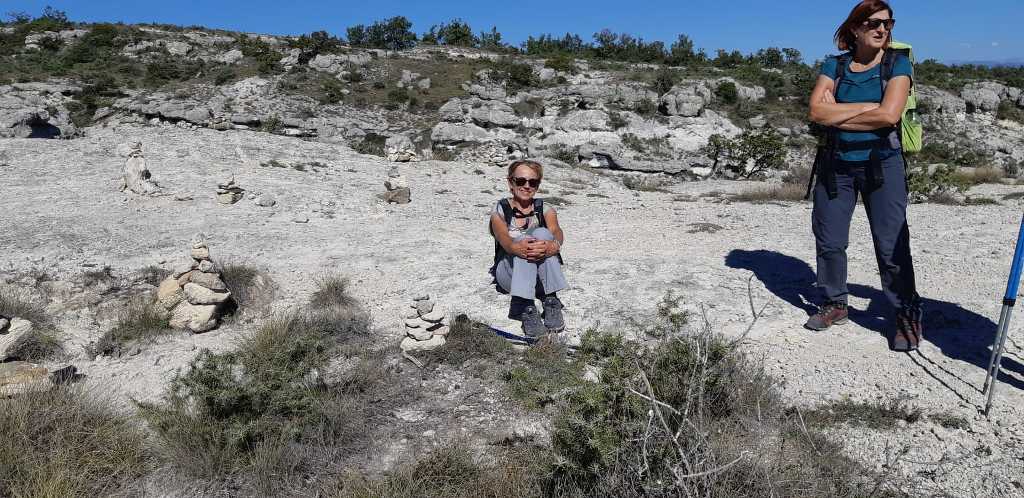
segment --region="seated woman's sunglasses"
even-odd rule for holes
[[[872,18],[865,21],[863,25],[869,29],[876,29],[881,26],[884,25],[887,31],[891,31],[895,24],[895,19],[876,19]]]
[[[511,179],[516,186],[521,187],[527,184],[531,187],[536,189],[540,186],[541,180],[537,178],[530,178],[530,179],[522,177],[515,177]]]

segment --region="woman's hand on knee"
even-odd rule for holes
[[[513,256],[529,260],[532,249],[537,239],[523,238],[512,243],[509,251]]]

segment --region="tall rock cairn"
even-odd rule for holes
[[[427,296],[423,296],[415,299],[410,310],[403,314],[406,337],[402,340],[400,347],[404,352],[423,351],[429,351],[444,346],[450,327],[445,323],[447,319],[446,313]]]
[[[152,178],[142,151],[142,146],[141,142],[134,142],[127,147],[127,157],[124,168],[121,186],[122,191],[127,190],[142,195],[151,195],[159,193],[161,188]]]
[[[220,273],[210,259],[210,253],[205,238],[201,233],[193,239],[190,251],[190,260],[184,263],[162,282],[157,291],[158,304],[170,314],[170,324],[173,328],[190,330],[195,333],[199,333],[211,330],[217,327],[225,306],[231,298],[231,293],[222,279]]]

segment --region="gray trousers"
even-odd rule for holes
[[[507,256],[498,262],[494,272],[495,280],[502,289],[514,296],[532,300],[536,297],[558,292],[566,288],[567,284],[561,266],[557,257],[549,257],[538,263],[511,255]],[[554,240],[553,234],[545,228],[535,228],[526,234],[513,240],[518,241],[528,237],[544,240]]]
[[[909,312],[916,311],[919,306],[919,298],[916,291],[914,269],[911,255],[909,229],[906,219],[907,197],[904,163],[901,155],[897,154],[882,161],[884,183],[879,187],[870,178],[870,166],[852,166],[848,164],[836,165],[837,198],[829,200],[823,181],[820,177],[815,189],[812,216],[812,224],[816,242],[817,262],[817,282],[828,301],[846,303],[848,294],[846,249],[849,241],[849,229],[858,194],[862,195],[869,224],[883,291],[887,299],[897,311]]]

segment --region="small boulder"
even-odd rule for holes
[[[195,333],[199,333],[211,330],[217,326],[218,320],[217,315],[218,305],[194,305],[186,301],[182,301],[174,310],[170,319],[170,324],[173,328],[182,329],[187,329]]]
[[[230,292],[226,291],[215,291],[192,282],[184,285],[184,294],[189,303],[193,305],[214,305],[226,302],[230,297]]]
[[[176,277],[170,276],[161,283],[157,290],[157,299],[159,304],[166,310],[171,310],[184,299],[183,291]]]
[[[43,392],[52,388],[54,384],[49,372],[46,368],[36,364],[22,361],[15,361],[11,362],[0,363],[0,396],[12,396],[32,392]]]
[[[32,331],[34,325],[30,321],[14,317],[10,322],[9,330],[5,333],[0,335],[0,362],[8,360],[12,358],[8,350],[12,348],[20,339]]]
[[[400,346],[401,349],[406,352],[423,351],[431,351],[443,346],[446,341],[444,336],[438,335],[433,335],[429,340],[419,341],[410,337],[406,337],[401,341]]]
[[[429,300],[421,300],[416,302],[415,304],[417,312],[422,316],[430,314],[434,310],[434,305],[433,301]]]

